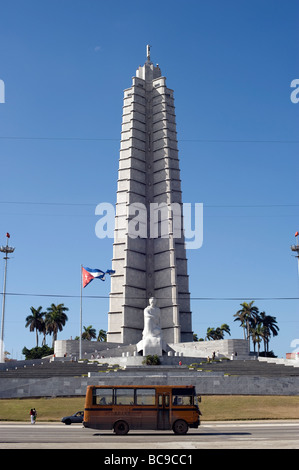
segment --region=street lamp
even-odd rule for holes
[[[296,231],[295,236],[297,240],[296,245],[292,245],[291,248],[292,251],[296,253],[295,256],[297,258],[298,262],[298,276],[299,274],[299,244],[297,236],[298,238],[299,236],[299,232],[297,232]]]
[[[14,252],[15,248],[8,245],[8,241],[10,237],[9,233],[6,234],[7,239],[6,242],[6,246],[0,246],[0,252],[4,253],[5,255],[3,258],[5,261],[4,275],[3,292],[2,313],[1,329],[0,350],[0,363],[4,363],[4,328],[5,306],[5,299],[6,289],[7,267],[7,260],[9,259],[8,254],[10,254]]]

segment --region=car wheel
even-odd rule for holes
[[[118,435],[124,435],[128,433],[129,431],[129,425],[124,421],[117,421],[114,425],[114,432]]]
[[[72,423],[73,422],[69,419],[68,418],[65,422],[66,425],[71,425]]]
[[[186,434],[188,430],[188,424],[183,420],[178,420],[174,423],[173,428],[173,430],[175,434],[181,434],[179,435]]]

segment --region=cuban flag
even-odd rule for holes
[[[108,270],[105,272],[101,271],[103,270],[95,269],[91,269],[87,267],[82,267],[82,285],[84,289],[94,278],[99,279],[103,281],[105,281],[105,275],[108,274],[110,275],[115,273],[116,272],[112,270]]]

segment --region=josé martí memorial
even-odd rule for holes
[[[282,364],[270,364],[250,359],[248,340],[234,339],[194,342],[193,337],[186,250],[187,242],[184,238],[183,218],[179,209],[182,205],[180,173],[176,135],[176,120],[173,93],[168,87],[158,65],[153,66],[148,46],[145,64],[138,68],[131,87],[124,91],[124,100],[116,204],[112,267],[110,301],[108,316],[107,342],[81,341],[81,349],[77,340],[56,340],[54,346],[55,357],[30,364],[5,366],[5,370],[0,370],[0,398],[86,395],[86,385],[164,385],[195,385],[197,392],[203,395],[227,394],[246,395],[297,395],[299,384],[298,367],[287,367]],[[143,365],[145,356],[159,356],[161,366]],[[214,352],[219,359],[208,363],[205,359],[213,356]],[[224,358],[235,360],[220,360]]]
[[[248,340],[225,340],[208,342],[193,342],[192,320],[182,204],[182,198],[174,100],[174,91],[166,86],[166,77],[162,76],[159,66],[152,63],[150,55],[150,46],[146,46],[146,63],[138,68],[132,80],[132,86],[124,90],[122,122],[116,202],[112,268],[115,273],[111,277],[110,302],[108,316],[107,343],[83,341],[82,352],[83,357],[115,361],[135,365],[140,364],[146,355],[158,355],[162,363],[175,364],[202,357],[211,357],[214,352],[220,357],[238,353],[238,357],[248,357],[249,351]],[[78,341],[58,340],[55,344],[55,357],[79,357]]]

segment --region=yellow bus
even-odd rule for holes
[[[172,429],[175,434],[186,434],[189,428],[197,428],[200,424],[200,411],[198,405],[198,398],[194,386],[137,386],[87,386],[83,423],[84,427],[104,430],[113,429],[116,434],[121,435],[125,435],[131,430],[167,430]]]

